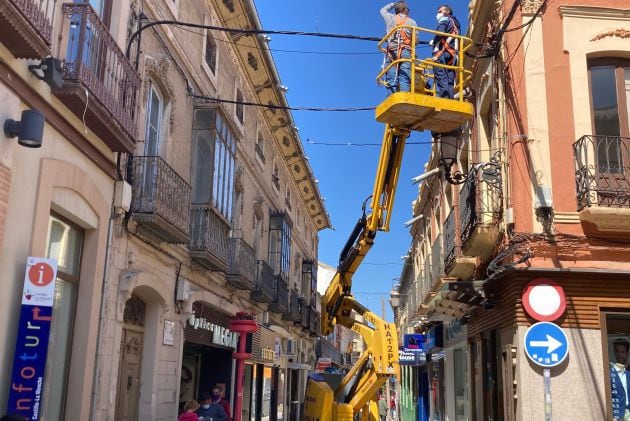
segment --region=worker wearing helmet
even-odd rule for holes
[[[430,43],[433,47],[433,60],[438,63],[453,66],[457,65],[457,54],[460,46],[456,37],[444,35],[436,35]],[[434,68],[434,74],[436,86],[436,96],[443,98],[448,98],[453,99],[454,95],[455,70],[436,66]],[[456,35],[460,35],[460,23],[453,15],[451,6],[443,5],[438,8],[438,12],[436,17],[437,23],[436,31],[447,34]]]
[[[386,26],[386,33],[390,33],[396,26],[405,26],[392,34],[387,41],[387,52],[385,62],[385,66],[399,59],[410,59],[413,46],[412,43],[412,29],[409,27],[417,27],[416,22],[409,17],[409,9],[406,1],[399,1],[394,3],[390,3],[384,6],[380,11]],[[386,74],[385,81],[385,85],[391,93],[399,91],[410,91],[411,79],[411,61],[406,61],[390,67]]]

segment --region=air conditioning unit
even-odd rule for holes
[[[289,339],[285,339],[284,355],[289,357],[296,356],[296,352],[297,344],[295,340]]]

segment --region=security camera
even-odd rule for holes
[[[412,183],[413,184],[417,184],[422,182],[428,178],[439,173],[441,168],[437,167],[432,170],[431,170],[411,179]]]

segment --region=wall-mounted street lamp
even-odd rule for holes
[[[11,138],[17,137],[20,145],[31,148],[38,148],[42,146],[43,133],[45,120],[44,116],[39,110],[23,110],[21,116],[21,120],[17,121],[12,119],[7,119],[4,124],[4,133],[6,137]]]

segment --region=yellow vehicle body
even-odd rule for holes
[[[390,221],[405,143],[412,130],[429,130],[437,132],[450,132],[471,119],[474,111],[472,105],[464,100],[464,86],[470,78],[470,73],[463,69],[464,54],[471,44],[471,40],[461,36],[441,33],[416,27],[398,26],[388,33],[379,44],[379,49],[386,53],[385,43],[394,33],[404,27],[412,31],[412,45],[416,45],[417,37],[423,32],[449,36],[457,39],[460,46],[458,64],[450,65],[436,63],[430,59],[417,59],[414,48],[410,58],[395,60],[383,69],[378,76],[379,80],[392,67],[409,60],[411,67],[411,92],[397,92],[385,99],[376,109],[376,121],[386,123],[369,211],[364,210],[341,253],[337,270],[322,299],[321,326],[322,336],[333,332],[333,325],[340,324],[359,334],[365,342],[365,349],[351,370],[340,379],[318,373],[312,373],[308,380],[302,421],[335,421],[356,420],[359,413],[361,421],[379,421],[379,415],[376,400],[378,391],[393,376],[399,377],[398,348],[398,336],[395,324],[386,322],[356,301],[351,293],[352,277],[373,245],[377,232],[389,230]],[[426,83],[433,78],[433,69],[438,66],[454,70],[456,74],[456,100],[436,97],[435,86]]]

